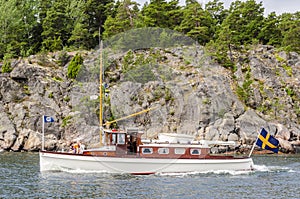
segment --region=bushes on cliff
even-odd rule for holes
[[[9,60],[5,59],[2,67],[2,73],[10,73],[12,71],[11,62]]]
[[[75,79],[77,76],[81,68],[83,63],[83,59],[81,55],[77,54],[72,58],[72,59],[68,67],[68,75],[67,73],[68,78],[70,78]]]

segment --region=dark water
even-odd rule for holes
[[[39,173],[39,158],[37,153],[5,153],[0,153],[0,198],[181,198],[260,198],[300,198],[300,156],[253,156],[255,164],[256,171],[244,173],[236,172],[202,173],[138,176],[124,175],[115,175],[99,173],[86,173],[82,172],[72,173],[63,172],[51,173]]]

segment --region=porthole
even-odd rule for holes
[[[201,153],[200,149],[190,149],[190,154],[193,155],[200,155],[201,154],[200,151]]]
[[[169,154],[169,148],[159,148],[158,151],[159,154]]]
[[[183,148],[175,148],[175,152],[174,150],[175,154],[176,154],[180,155],[185,154],[185,149]]]
[[[151,148],[143,148],[142,151],[143,154],[152,154],[153,153],[153,149]]]

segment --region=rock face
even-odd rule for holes
[[[276,52],[274,48],[267,46],[258,46],[244,54],[232,54],[237,69],[233,72],[213,62],[210,57],[205,55],[203,48],[199,47],[191,47],[173,48],[165,50],[157,49],[131,51],[121,54],[108,54],[105,71],[104,117],[105,121],[120,118],[150,108],[154,108],[150,112],[139,114],[111,125],[117,128],[137,127],[144,130],[147,137],[152,138],[156,137],[158,133],[181,133],[193,135],[198,139],[234,141],[239,145],[235,148],[251,148],[261,127],[265,127],[269,132],[279,138],[283,152],[293,152],[295,143],[299,143],[300,135],[299,117],[300,113],[300,94],[298,77],[300,76],[300,56],[295,53]],[[42,115],[48,115],[54,118],[55,122],[45,124],[45,148],[50,150],[67,149],[73,141],[79,139],[88,147],[96,146],[99,142],[99,103],[98,84],[99,76],[98,69],[97,52],[80,52],[84,58],[84,65],[76,80],[71,80],[66,77],[68,64],[62,66],[59,61],[59,53],[46,55],[32,56],[23,60],[18,60],[13,63],[13,71],[8,74],[0,74],[0,148],[5,150],[20,151],[37,151],[41,149],[42,121]],[[69,52],[68,61],[74,55]]]

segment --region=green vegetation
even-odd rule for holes
[[[68,75],[67,73],[68,78],[70,78],[75,79],[77,76],[81,68],[83,63],[83,59],[81,55],[77,54],[76,54],[71,61],[68,67]]]
[[[288,64],[282,64],[282,66],[285,70],[288,76],[289,74],[290,78],[293,74],[292,69],[292,67],[287,65]]]
[[[159,52],[157,51],[151,51],[149,56],[145,57],[146,56],[142,53],[135,53],[132,51],[128,51],[126,55],[123,58],[122,63],[124,76],[124,80],[127,81],[131,81],[133,80],[139,83],[143,84],[157,79],[153,71],[152,71],[155,67],[156,69],[157,62],[161,61],[163,59]],[[168,78],[169,80],[168,72],[162,70],[162,69],[158,68],[157,70],[160,70],[160,74],[161,74],[165,75],[164,76],[160,78]]]
[[[63,82],[63,79],[60,77],[53,77],[52,80],[58,82],[58,83]]]
[[[48,96],[48,98],[53,98],[54,97],[53,92],[50,92]]]
[[[288,96],[290,96],[293,100],[293,97],[297,94],[295,94],[294,90],[288,87],[285,89],[285,90]]]
[[[24,91],[25,94],[30,95],[29,85],[28,87],[28,85],[24,85],[23,87]]]
[[[68,102],[72,99],[68,96],[66,96],[66,98],[65,96],[63,100],[66,102]]]
[[[70,120],[72,119],[72,116],[67,116],[65,117],[64,117],[62,121],[62,125],[61,125],[63,128],[69,125],[71,122]]]
[[[246,104],[248,104],[248,101],[250,97],[251,96],[253,91],[252,90],[251,83],[252,85],[253,81],[251,78],[250,68],[248,68],[246,73],[245,75],[245,79],[242,85],[243,86],[237,86],[236,93],[237,91],[237,94],[241,101],[242,101]]]
[[[171,101],[175,100],[174,99],[171,92],[169,88],[165,88],[165,100],[166,102]]]
[[[239,0],[233,1],[228,9],[224,8],[224,3],[219,0],[211,0],[203,4],[195,0],[187,0],[185,5],[180,5],[178,0],[152,0],[140,6],[136,1],[130,0],[121,1],[105,0],[91,0],[87,1],[69,0],[0,0],[0,60],[3,60],[6,54],[12,58],[23,57],[44,52],[48,52],[81,49],[91,49],[97,47],[100,31],[102,38],[109,39],[118,34],[138,28],[152,27],[163,28],[165,31],[159,31],[149,37],[147,30],[131,35],[124,35],[116,39],[124,48],[128,49],[136,47],[134,41],[141,40],[140,46],[148,47],[149,42],[165,47],[181,39],[178,34],[170,34],[168,30],[175,30],[191,38],[210,49],[216,60],[228,68],[234,68],[232,51],[240,49],[242,45],[265,44],[281,48],[287,51],[293,51],[300,52],[300,12],[277,15],[274,12],[265,17],[262,2],[251,0],[243,1]],[[66,54],[62,53],[59,65],[63,66],[67,58]]]
[[[277,54],[276,53],[275,57],[277,61],[281,63],[282,68],[286,71],[287,75],[289,75],[291,77],[293,74],[292,67],[287,65],[286,60],[281,57]],[[279,70],[278,72],[277,70],[276,72],[279,77],[280,73]]]
[[[124,72],[126,72],[126,71],[131,69],[129,67],[131,66],[131,68],[134,63],[134,54],[131,50],[127,52],[127,53],[123,58],[123,64],[122,62]]]
[[[11,62],[7,60],[5,60],[3,65],[2,68],[2,73],[10,73],[12,71]]]
[[[202,104],[207,105],[211,103],[211,102],[209,98],[205,98],[202,100]]]
[[[151,66],[147,65],[137,65],[136,67],[126,72],[124,78],[125,81],[133,81],[144,84],[145,83],[155,80],[155,76],[151,70]]]

